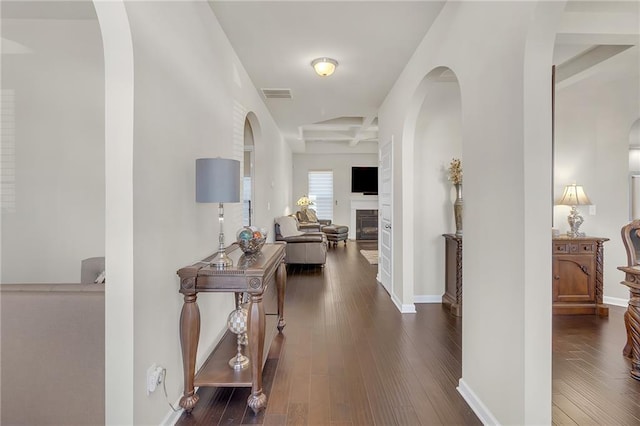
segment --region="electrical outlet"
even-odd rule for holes
[[[164,374],[164,368],[154,363],[147,370],[147,395],[149,395],[156,390],[157,386],[162,383]]]

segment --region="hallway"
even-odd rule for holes
[[[281,338],[274,341],[265,367],[264,386],[269,399],[266,411],[255,416],[245,408],[249,388],[200,388],[201,399],[191,415],[182,415],[178,425],[226,424],[369,425],[394,425],[481,424],[456,389],[461,373],[461,321],[452,316],[438,304],[416,304],[417,314],[400,314],[384,290],[375,280],[377,268],[366,261],[358,250],[376,248],[376,242],[349,242],[346,247],[341,244],[329,250],[326,268],[289,267],[285,312],[287,325]],[[553,323],[553,424],[640,424],[640,384],[628,376],[629,362],[620,355],[624,341],[623,308],[611,306],[609,319],[590,316],[555,316]]]
[[[281,341],[275,340],[265,367],[264,386],[269,399],[267,410],[256,417],[245,409],[249,388],[226,389],[204,388],[199,391],[201,398],[191,416],[182,416],[179,424],[243,424],[388,425],[481,424],[456,390],[461,370],[460,357],[461,321],[449,315],[438,305],[417,305],[418,314],[400,314],[385,291],[375,280],[377,267],[368,263],[360,253],[359,249],[376,249],[376,242],[351,242],[329,249],[326,267],[322,268],[293,266],[289,268],[285,309],[286,327]]]

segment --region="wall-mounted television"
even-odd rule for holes
[[[363,193],[367,195],[378,195],[378,168],[376,167],[358,166],[360,167],[352,166],[351,193]]]

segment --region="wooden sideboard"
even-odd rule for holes
[[[199,398],[195,391],[195,387],[206,386],[229,387],[252,387],[247,404],[256,414],[267,406],[267,397],[262,390],[262,370],[272,338],[264,338],[267,331],[272,337],[286,326],[283,314],[286,279],[286,268],[284,262],[286,242],[264,245],[258,254],[246,257],[235,243],[226,250],[233,263],[232,268],[218,269],[209,265],[215,254],[192,265],[180,269],[177,273],[180,278],[180,292],[185,296],[180,319],[180,338],[183,358],[184,392],[179,405],[187,411],[193,409]],[[236,336],[228,331],[199,371],[195,374],[196,358],[200,329],[200,312],[196,301],[199,292],[219,292],[248,293],[250,297],[248,312],[248,344],[249,368],[237,371],[228,366],[228,361],[237,353]],[[263,303],[264,291],[275,283],[277,287],[277,316],[265,314]],[[272,321],[267,321],[266,317],[271,317]]]
[[[608,238],[588,237],[577,237],[575,238],[562,236],[553,238],[552,243],[552,280],[553,314],[597,314],[601,316],[608,316],[608,307],[603,304],[603,247]]]
[[[456,316],[462,316],[462,236],[458,236],[454,234],[443,234],[445,241],[445,292],[442,297],[442,303],[449,307],[451,313]]]

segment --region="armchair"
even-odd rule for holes
[[[321,231],[323,226],[331,225],[331,220],[322,220],[318,219],[314,211],[310,209],[306,209],[301,211],[296,212],[295,217],[297,222],[297,226],[300,231],[307,232],[311,231],[316,232]]]
[[[304,233],[298,226],[297,220],[291,216],[282,216],[275,219],[275,237],[276,241],[283,241],[287,242],[285,254],[285,263],[290,264],[317,264],[324,265],[326,261],[326,256],[328,245],[326,235],[319,231],[319,224],[316,232],[307,229]]]

